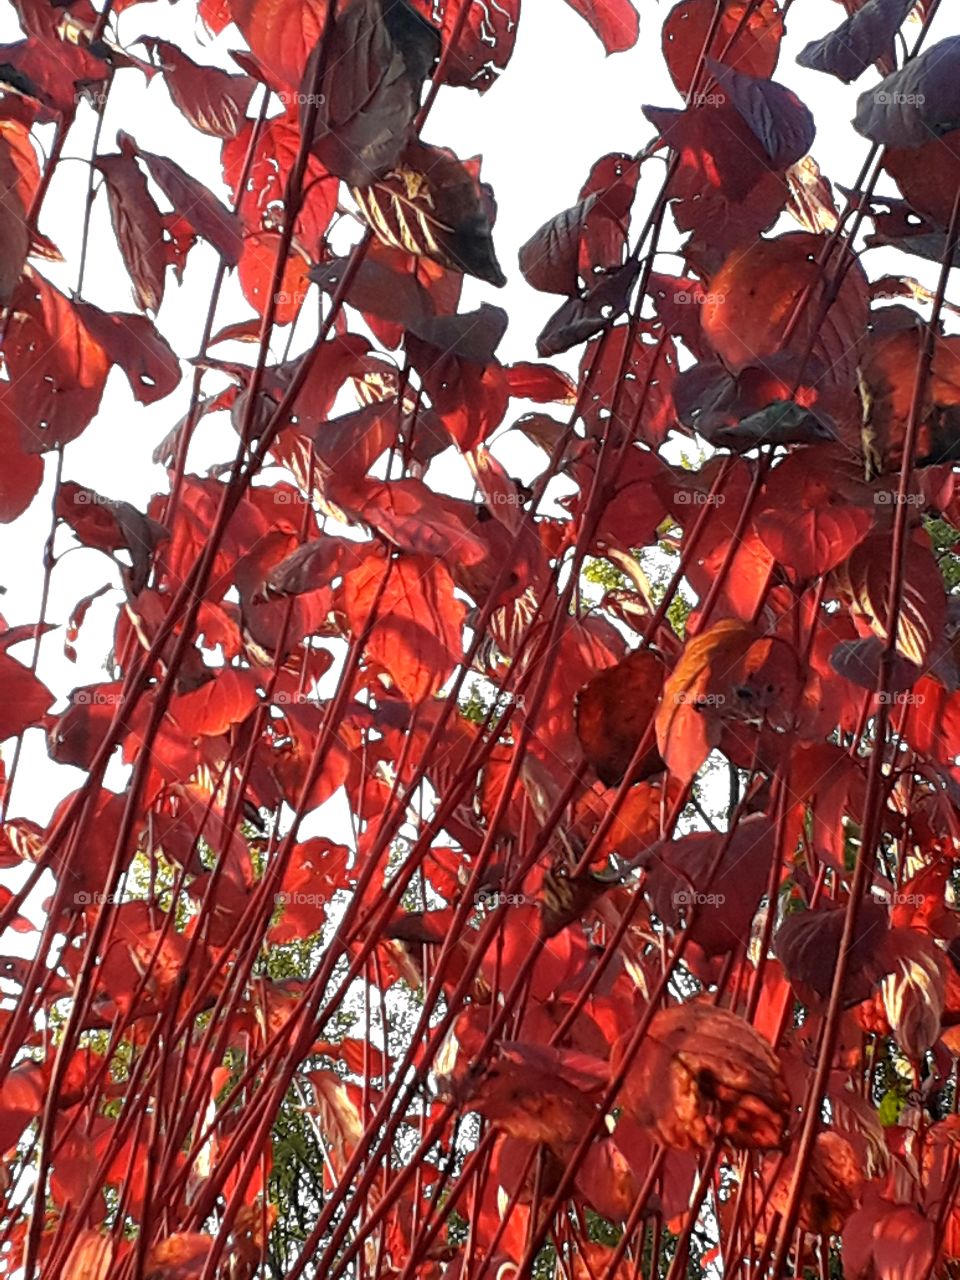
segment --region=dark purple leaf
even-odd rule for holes
[[[882,58],[892,58],[894,37],[914,5],[914,0],[869,0],[826,37],[809,42],[796,59],[799,65],[835,76],[846,84],[854,81],[873,63]]]
[[[583,297],[571,298],[550,318],[537,340],[537,353],[544,358],[552,357],[594,336],[626,310],[630,294],[639,270],[639,265],[633,259],[623,267],[605,277]]]
[[[860,95],[853,123],[858,132],[872,141],[888,146],[917,147],[960,126],[960,36],[953,36],[941,41]]]
[[[808,153],[815,137],[815,124],[811,112],[794,93],[773,81],[745,75],[708,58],[707,67],[717,81],[718,91],[725,93],[764,149],[771,162],[776,168],[785,170]]]

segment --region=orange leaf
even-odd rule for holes
[[[830,307],[822,314],[826,283],[837,270],[835,256],[819,264],[829,239],[804,232],[797,232],[766,240],[762,239],[734,251],[710,281],[710,291],[701,303],[701,322],[706,336],[724,363],[734,372],[785,349],[802,354],[812,341],[812,353],[829,370],[828,381],[853,384],[856,374],[858,344],[866,329],[869,301],[866,277],[857,261],[848,270]],[[799,306],[799,321],[792,319]],[[790,325],[790,339],[785,336]]]
[[[359,637],[372,618],[372,629],[366,641],[366,653],[388,672],[401,693],[414,704],[438,693],[462,657],[461,629],[466,608],[455,596],[452,577],[443,563],[421,555],[407,555],[390,560],[378,549],[371,550],[344,577],[345,610],[354,635]]]
[[[715,1005],[694,1002],[659,1010],[628,1072],[620,1097],[626,1111],[655,1130],[659,1139],[669,1147],[707,1149],[718,1135],[738,1149],[778,1148],[784,1144],[791,1100],[777,1058],[767,1041],[743,1018]],[[614,1047],[611,1066],[615,1067],[632,1033],[628,1031]]]

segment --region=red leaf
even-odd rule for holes
[[[660,751],[672,774],[684,780],[691,779],[720,739],[724,719],[771,717],[788,724],[801,687],[797,656],[786,642],[776,637],[758,637],[756,632],[735,619],[727,619],[688,640],[677,665],[664,685],[662,703],[657,718],[657,737]]]
[[[676,417],[673,395],[677,377],[676,351],[672,338],[661,329],[624,323],[587,348],[581,362],[581,378],[585,377],[587,368],[592,370],[592,393],[583,408],[584,418],[594,436],[599,437],[608,429],[617,440],[625,437],[641,441],[655,448],[662,444]]]
[[[571,406],[576,400],[576,388],[571,378],[560,370],[552,366],[528,362],[524,362],[507,366],[505,370],[510,397],[533,400],[538,403],[560,403]]]
[[[42,1067],[38,1062],[28,1061],[20,1064],[11,1071],[0,1087],[0,1151],[5,1152],[15,1145],[26,1126],[42,1112],[46,1087]]]
[[[680,1149],[709,1148],[718,1135],[738,1149],[777,1148],[784,1143],[791,1102],[777,1058],[769,1045],[749,1023],[729,1010],[706,1003],[694,1002],[658,1010],[636,1057],[631,1065],[620,1095],[626,1112],[654,1130],[662,1143]],[[630,1035],[629,1031],[614,1048],[613,1066]]]
[[[232,138],[240,131],[256,82],[247,75],[232,75],[215,66],[200,66],[175,45],[163,40],[146,39],[144,43],[161,57],[167,87],[176,106],[189,122],[201,132],[220,138]]]
[[[929,1273],[937,1251],[934,1221],[911,1204],[895,1204],[879,1197],[871,1185],[862,1208],[849,1217],[843,1229],[843,1253],[845,1268],[857,1275],[870,1274],[878,1280],[923,1280]]]
[[[199,0],[198,12],[204,26],[214,35],[220,34],[234,19],[231,10],[230,0]]]
[[[801,990],[826,1000],[832,988],[844,922],[845,911],[837,907],[820,907],[786,916],[775,936],[775,950],[792,984]],[[886,907],[867,897],[860,905],[846,972],[843,993],[847,1006],[863,1000],[889,970],[886,949],[889,927]]]
[[[665,670],[662,660],[649,650],[637,649],[615,666],[598,674],[579,691],[576,704],[577,731],[587,759],[594,766],[601,781],[610,787],[620,782],[635,751],[650,730],[650,744],[634,782],[662,767],[652,728],[654,714],[661,694]]]
[[[115,1274],[123,1256],[129,1253],[131,1242],[119,1242],[116,1236],[103,1234],[99,1230],[88,1229],[80,1232],[64,1264],[64,1280],[108,1280]]]
[[[151,1280],[199,1280],[204,1271],[213,1243],[213,1237],[197,1233],[175,1233],[152,1245],[147,1254],[145,1265]]]
[[[947,133],[943,137],[927,139],[920,147],[888,147],[884,154],[884,166],[896,182],[903,195],[919,213],[928,215],[943,227],[947,227],[952,213],[954,194],[960,183],[960,128]]]
[[[344,577],[344,606],[354,636],[360,636],[371,619],[373,628],[366,642],[366,652],[389,673],[400,692],[412,703],[417,704],[440,691],[462,656],[461,628],[466,609],[453,593],[453,582],[448,570],[440,563],[423,556],[406,555],[390,560],[378,549],[372,549]]]
[[[930,654],[942,636],[946,620],[946,599],[944,583],[927,534],[919,528],[907,542],[904,559],[902,596],[897,623],[896,652],[917,667],[924,667]],[[832,572],[836,589],[851,608],[852,615],[884,642],[888,639],[890,621],[888,613],[891,559],[891,533],[874,533],[860,542],[848,558]]]
[[[27,215],[39,182],[39,169],[27,126],[15,120],[2,120],[0,124],[0,225],[4,249],[0,259],[0,305],[5,306],[10,300],[20,276],[30,245],[30,234],[27,224]]]
[[[230,0],[232,16],[253,53],[266,70],[274,88],[278,90],[299,90],[310,53],[316,46],[320,38],[329,6],[328,0]]]
[[[89,303],[75,301],[74,308],[87,329],[103,349],[109,359],[124,371],[135,397],[140,404],[150,404],[167,396],[178,386],[181,379],[181,370],[178,357],[150,319],[136,314],[105,312]]]
[[[443,83],[473,88],[483,93],[493,84],[512,56],[519,24],[520,0],[499,0],[493,7],[478,0],[448,0],[442,7],[441,31],[444,70]],[[417,10],[430,21],[435,19],[436,7],[432,0],[412,0]],[[447,52],[454,31],[459,32],[456,46]],[[468,11],[466,18],[461,21],[461,13],[465,7]]]
[[[567,0],[568,4],[587,21],[603,44],[607,55],[632,48],[636,44],[639,33],[639,20],[637,12],[629,0]]]
[[[237,188],[253,133],[253,124],[249,121],[235,139],[225,143],[222,152],[224,178],[239,203],[239,213],[247,229],[255,232],[277,229],[286,183],[299,149],[300,133],[295,104],[286,114],[268,120],[258,134],[251,160],[248,180],[242,193]],[[304,180],[304,196],[295,225],[295,237],[315,259],[321,257],[320,246],[337,205],[339,181],[328,174],[315,156],[309,155]]]
[[[119,154],[96,157],[96,167],[104,176],[113,226],[125,266],[134,284],[134,295],[138,306],[143,310],[158,311],[163,299],[166,267],[168,259],[164,244],[164,219],[149,192],[146,178],[136,164],[132,147],[124,146]]]
[[[667,17],[663,29],[663,53],[672,78],[679,92],[686,96],[691,89],[701,52],[709,34],[713,32],[706,56],[751,76],[770,77],[776,67],[783,30],[783,20],[775,0],[762,0],[756,5],[744,0],[723,0],[719,22],[715,24],[716,5],[714,0],[680,0]]]
[[[752,244],[758,232],[770,228],[789,198],[789,186],[783,172],[772,164],[761,140],[727,94],[718,90],[685,111],[646,107],[644,112],[660,131],[662,140],[676,152],[680,161],[667,189],[678,228],[695,231],[698,254],[708,249],[710,261],[740,245]],[[697,290],[680,288],[681,301],[688,308]]]
[[[488,545],[472,527],[475,513],[469,503],[435,494],[423,481],[414,479],[387,481],[371,480],[354,485],[342,492],[338,489],[334,491],[337,502],[349,508],[350,514],[366,523],[403,551],[444,558],[452,572],[455,564],[467,567],[485,562],[489,552]]]
[[[0,402],[0,523],[7,523],[14,520],[26,510],[40,487],[44,473],[44,462],[41,456],[25,451],[21,442],[21,427],[6,405]]]
[[[762,506],[754,519],[755,528],[761,540],[776,560],[790,571],[791,577],[802,582],[818,577],[844,560],[873,524],[873,512],[852,502],[839,483],[832,483],[828,468],[817,468],[805,454],[795,453],[786,458],[775,470],[765,486]]]
[[[211,194],[206,187],[170,158],[139,149],[134,139],[122,132],[117,139],[124,150],[129,149],[145,163],[152,177],[179,215],[187,221],[197,234],[208,240],[229,266],[235,266],[240,259],[241,241],[239,219]]]
[[[174,697],[170,703],[169,714],[189,737],[216,736],[225,733],[234,725],[246,719],[258,704],[257,686],[262,683],[262,677],[254,670],[228,667],[220,670],[215,677],[191,692]]]
[[[8,329],[4,353],[10,381],[0,385],[0,406],[20,420],[22,445],[27,452],[40,453],[78,437],[98,410],[110,363],[104,351],[85,326],[75,305],[45,280],[31,271],[19,284],[12,302],[13,315]]]
[[[239,278],[244,297],[262,317],[265,313],[281,240],[280,234],[271,230],[244,237],[242,253],[239,264]],[[296,317],[305,298],[309,285],[308,274],[309,260],[294,244],[288,253],[276,297],[274,320],[277,325],[290,324]]]
[[[823,316],[822,298],[833,268],[818,263],[828,240],[800,231],[769,240],[762,240],[732,254],[710,282],[710,291],[701,306],[701,320],[705,334],[724,363],[734,372],[785,349],[800,353],[813,341],[812,352],[822,360],[833,381],[855,384],[858,345],[865,332],[869,305],[866,277],[857,262],[844,275],[836,298]],[[784,336],[796,308],[802,305],[802,312],[786,346]]]
[[[739,822],[732,833],[696,832],[677,839],[659,842],[641,856],[639,863],[648,869],[644,887],[658,917],[673,928],[684,918],[692,921],[691,938],[708,956],[721,955],[738,947],[750,934],[750,926],[768,886],[772,861],[776,858],[775,829],[765,814],[753,814]]]

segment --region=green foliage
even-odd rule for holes
[[[583,565],[582,574],[584,580],[588,583],[601,587],[606,591],[613,590],[624,590],[629,589],[631,584],[625,574],[608,560],[600,558],[588,558]]]
[[[960,555],[955,548],[960,544],[960,531],[947,520],[941,517],[925,519],[925,526],[932,541],[934,550],[938,558],[941,572],[948,591],[955,595],[960,589]]]

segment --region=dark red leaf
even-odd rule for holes
[[[164,219],[149,193],[146,179],[135,162],[133,150],[125,146],[118,155],[99,156],[95,164],[104,177],[115,235],[127,269],[134,284],[135,298],[140,309],[158,311],[163,299],[165,273],[168,259],[164,247]]]
[[[579,691],[576,703],[577,732],[585,755],[605,785],[612,786],[620,782],[634,753],[645,737],[649,735],[649,746],[634,780],[639,780],[662,767],[653,729],[653,719],[661,694],[665,671],[663,661],[650,650],[636,650],[616,665],[598,674]]]
[[[506,282],[496,258],[491,230],[496,210],[489,187],[478,182],[479,162],[462,162],[448,150],[413,141],[407,147],[399,163],[384,179],[353,193],[368,224],[383,243],[413,255],[428,257],[443,266],[469,274],[500,287]]]
[[[139,149],[133,137],[122,133],[117,137],[121,148],[134,154],[146,164],[151,176],[174,207],[175,211],[189,223],[197,233],[211,244],[230,266],[236,266],[241,252],[241,236],[238,218],[216,199],[206,187],[186,172],[172,159]]]
[[[327,170],[352,185],[361,188],[393,171],[403,155],[419,105],[420,89],[440,43],[434,28],[411,13],[410,26],[400,25],[405,6],[388,6],[395,19],[389,21],[380,0],[349,0],[337,10],[332,32],[318,44],[305,69],[302,85],[303,119],[313,94],[320,93],[312,148]]]
[[[150,404],[167,396],[179,385],[181,378],[180,362],[171,347],[147,317],[135,314],[105,312],[89,303],[75,302],[74,307],[86,328],[104,350],[109,359],[124,371],[135,397],[141,404]]]
[[[148,39],[143,43],[160,57],[167,87],[175,104],[188,121],[200,131],[215,137],[234,138],[242,127],[246,111],[257,84],[251,77],[231,75],[217,67],[198,65],[175,45],[163,40]]]
[[[26,510],[42,483],[44,472],[44,462],[41,456],[23,449],[20,425],[6,406],[0,404],[0,523],[8,523],[14,520]]]
[[[776,68],[783,29],[781,12],[775,0],[762,0],[754,4],[747,0],[722,0],[719,22],[715,22],[716,0],[681,0],[670,12],[663,26],[663,52],[673,81],[680,93],[686,96],[690,91],[705,42],[711,38],[705,55],[750,76],[769,77]]]

